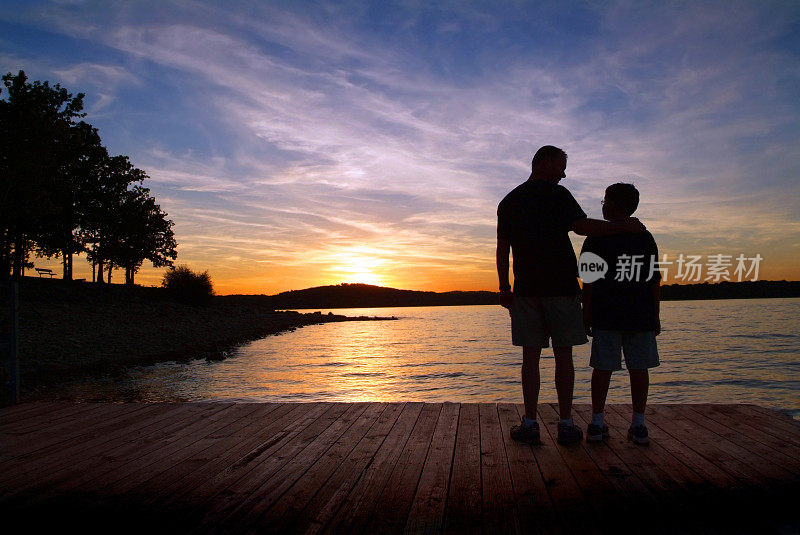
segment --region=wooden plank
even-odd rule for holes
[[[434,403],[425,403],[393,470],[385,486],[376,500],[376,505],[364,529],[364,533],[401,533],[406,525],[409,510],[413,499],[441,409],[443,405]]]
[[[389,411],[388,420],[396,417],[400,411],[384,403],[369,403],[365,411],[348,427],[342,435],[319,455],[315,452],[307,456],[301,453],[299,461],[295,466],[302,469],[294,470],[295,477],[287,478],[284,474],[279,485],[267,495],[261,495],[257,503],[251,509],[247,518],[236,524],[261,532],[263,528],[280,533],[289,531],[295,518],[318,492],[322,489],[329,479],[362,441],[370,429],[380,422],[383,414]]]
[[[739,433],[715,419],[708,416],[699,410],[691,406],[685,406],[680,409],[682,414],[688,419],[722,437],[738,447],[744,456],[749,457],[754,466],[763,466],[762,473],[777,480],[784,480],[792,473],[798,473],[796,469],[798,462],[791,458],[755,440],[748,434]]]
[[[749,463],[748,455],[742,456],[745,450],[711,432],[704,429],[686,418],[678,411],[673,410],[663,405],[650,405],[649,410],[649,419],[654,422],[667,432],[746,485],[757,487],[763,491],[771,493],[772,481]]]
[[[753,406],[731,405],[709,405],[702,405],[705,414],[726,414],[730,420],[737,422],[736,427],[746,433],[740,426],[744,425],[749,426],[754,437],[771,445],[780,451],[796,459],[800,459],[800,425],[784,422],[781,414],[775,411],[770,415],[754,409]]]
[[[596,523],[592,521],[595,514],[589,504],[582,488],[579,484],[570,467],[563,457],[556,443],[556,435],[552,434],[553,425],[546,425],[546,419],[552,419],[552,410],[547,404],[540,404],[538,412],[542,445],[532,446],[532,451],[536,459],[544,483],[558,516],[558,526],[563,528],[565,532],[572,533],[586,532],[593,533],[597,531]],[[524,404],[515,405],[521,422],[525,415]]]
[[[445,403],[442,408],[418,485],[416,494],[412,502],[408,520],[405,527],[405,533],[438,533],[442,530],[447,496],[460,410],[460,404]]]
[[[70,448],[80,445],[81,449],[85,448],[86,437],[93,437],[99,434],[105,434],[115,427],[125,427],[132,422],[142,418],[147,411],[149,404],[119,404],[107,410],[100,408],[95,409],[89,420],[77,421],[72,422],[66,429],[50,428],[46,423],[44,429],[37,432],[30,432],[13,438],[0,456],[0,462],[13,459],[18,467],[31,458],[41,459],[56,452],[60,457]]]
[[[403,403],[393,403],[388,405],[364,436],[355,446],[304,508],[300,510],[300,501],[292,499],[292,514],[283,513],[281,521],[273,524],[272,514],[268,514],[270,528],[293,533],[315,533],[321,531],[331,520],[372,461],[376,453],[396,423],[404,408]],[[325,457],[330,457],[330,450]]]
[[[703,478],[714,490],[729,489],[735,492],[744,490],[744,485],[738,480],[699,453],[676,438],[661,427],[665,423],[657,418],[650,407],[647,412],[647,424],[650,437],[661,446]],[[623,421],[630,419],[631,413],[621,406],[611,404],[606,410],[617,413]]]
[[[40,427],[24,425],[38,443],[24,445],[28,454],[0,462],[0,508],[36,524],[82,522],[100,526],[105,521],[174,532],[236,532],[249,529],[298,532],[461,532],[485,529],[531,532],[617,531],[629,525],[644,525],[617,504],[631,500],[636,480],[652,499],[640,505],[650,531],[759,531],[792,532],[799,528],[794,500],[800,490],[800,464],[779,436],[767,412],[733,405],[653,405],[647,409],[651,446],[638,448],[625,440],[631,406],[608,406],[606,416],[612,435],[604,444],[556,445],[557,410],[554,404],[540,406],[543,445],[533,447],[512,442],[508,433],[525,412],[521,404],[390,404],[381,412],[379,404],[240,404],[190,403],[84,407],[85,429],[68,429],[69,412],[48,431],[46,413],[37,413]],[[574,407],[576,424],[585,427],[591,409],[580,405]],[[612,481],[611,466],[634,476],[634,480]],[[66,441],[54,443],[53,429],[65,429]]]
[[[169,418],[202,410],[201,406],[191,406],[176,404],[170,405],[166,411],[155,404],[142,410],[147,413],[137,412],[133,423],[124,419],[110,424],[111,428],[102,428],[90,431],[85,437],[79,437],[62,447],[58,444],[33,453],[22,460],[16,458],[8,472],[8,480],[2,483],[2,487],[14,486],[17,492],[25,488],[13,480],[23,478],[27,483],[27,488],[37,480],[31,477],[34,473],[39,481],[51,483],[62,477],[69,477],[65,471],[80,472],[90,463],[92,458],[97,455],[109,456],[115,447],[129,444],[131,435],[135,436],[143,430],[153,431],[161,428],[169,422]]]
[[[647,487],[655,499],[645,506],[638,504],[634,505],[632,518],[639,518],[638,522],[643,522],[650,518],[660,518],[658,525],[651,528],[655,531],[670,533],[681,532],[685,527],[685,518],[704,514],[704,508],[710,503],[706,500],[697,501],[708,496],[701,491],[710,489],[707,482],[673,456],[652,438],[648,446],[637,445],[627,440],[627,430],[630,424],[630,418],[623,418],[616,412],[607,407],[605,418],[610,434],[604,442]],[[575,414],[579,416],[582,424],[587,425],[591,419],[592,409],[589,405],[582,406],[575,406]],[[686,514],[677,517],[672,513],[677,509]],[[588,442],[586,448],[593,448],[600,445]]]
[[[172,424],[157,433],[149,433],[143,443],[128,442],[109,454],[88,457],[89,464],[78,471],[72,470],[70,477],[63,477],[49,486],[49,490],[74,493],[88,491],[104,495],[110,493],[113,484],[137,474],[146,474],[151,465],[159,461],[171,462],[171,457],[206,434],[226,425],[228,414],[237,410],[236,403],[220,403],[209,407],[202,413],[195,412],[179,420],[168,420]]]
[[[225,493],[218,495],[214,501],[209,503],[210,507],[201,520],[198,532],[214,532],[225,526],[240,526],[251,514],[251,510],[263,500],[267,500],[270,504],[277,499],[318,459],[328,450],[365,411],[368,407],[367,403],[352,404],[332,422],[322,421],[320,427],[313,427],[314,435],[302,433],[293,441],[286,444],[279,450],[248,471],[243,477],[227,486]]]
[[[126,404],[112,404],[80,403],[52,413],[42,415],[36,419],[28,419],[14,424],[3,426],[2,433],[10,437],[27,436],[32,440],[36,439],[37,435],[51,433],[75,433],[80,431],[85,422],[92,422],[96,420],[99,414],[111,414],[117,411],[126,409]],[[20,444],[31,442],[21,440]]]
[[[557,425],[560,418],[557,404],[545,404],[540,407],[546,425],[557,447],[572,471],[587,500],[597,512],[608,511],[618,508],[623,512],[632,510],[636,504],[653,503],[653,498],[649,491],[632,471],[606,443],[592,444],[582,443],[568,446],[563,446],[557,443]],[[585,424],[577,413],[573,411],[574,424],[585,429]]]
[[[107,478],[108,484],[101,488],[104,500],[108,500],[127,493],[167,471],[178,463],[206,450],[222,439],[236,437],[236,433],[251,422],[248,417],[257,411],[259,405],[234,403],[229,409],[218,412],[207,417],[193,430],[176,440],[170,438],[164,441],[164,447],[139,458],[125,467],[125,470],[116,470],[112,477]],[[93,483],[93,488],[98,488],[97,483]]]
[[[703,410],[687,405],[671,407],[671,424],[680,429],[677,433],[684,434],[683,441],[693,443],[693,447],[700,450],[709,458],[714,458],[714,463],[722,466],[730,472],[735,470],[742,479],[741,487],[719,489],[716,496],[712,495],[701,502],[696,503],[695,509],[701,512],[697,517],[697,528],[725,532],[783,532],[788,524],[800,528],[793,511],[800,482],[796,479],[773,480],[772,484],[766,484],[762,481],[755,481],[742,473],[749,461],[746,452],[744,457],[740,457],[742,449],[729,447],[729,441],[698,425],[691,417],[695,410]],[[711,449],[704,444],[698,445],[698,437],[709,437]],[[664,412],[664,407],[656,405],[654,412]],[[696,431],[696,435],[689,435],[692,430]]]
[[[202,531],[201,524],[211,518],[218,522],[238,505],[239,501],[255,491],[259,485],[287,464],[292,458],[315,440],[345,414],[364,409],[350,404],[338,403],[330,405],[321,415],[316,410],[309,410],[310,404],[285,403],[288,412],[283,411],[278,418],[269,425],[262,438],[255,444],[250,444],[250,449],[243,449],[247,453],[234,456],[234,460],[210,479],[190,489],[179,498],[180,505],[195,510],[205,510],[206,514],[197,516],[182,524],[181,529],[188,532],[190,527]],[[167,503],[175,501],[177,497]]]
[[[345,502],[335,516],[325,531],[331,533],[362,533],[375,508],[377,498],[385,487],[400,457],[423,408],[424,403],[406,403],[396,424],[391,430],[376,454],[372,462],[347,497]]]
[[[654,503],[659,504],[665,498],[672,495],[676,490],[683,489],[687,482],[674,479],[671,474],[662,468],[665,462],[673,461],[672,456],[663,456],[663,451],[659,446],[647,447],[634,444],[626,439],[629,422],[610,411],[606,411],[606,423],[609,427],[610,435],[610,440],[603,441],[631,471],[648,489],[655,499]],[[575,405],[574,412],[576,419],[576,425],[580,425],[583,429],[587,428],[592,416],[592,408],[587,405]],[[683,472],[685,477],[700,480],[697,476],[689,470]],[[672,468],[677,472],[682,469],[675,463]],[[594,444],[587,444],[588,449]]]
[[[463,403],[460,408],[457,433],[454,450],[452,469],[449,486],[449,492],[445,508],[444,533],[451,534],[481,533],[481,523],[476,521],[481,514],[482,491],[481,474],[477,468],[480,464],[480,435],[479,408],[477,404],[471,403]]]
[[[711,419],[691,409],[691,405],[666,404],[660,406],[659,410],[668,411],[676,418],[680,418],[704,431],[712,434],[717,440],[718,448],[736,458],[745,460],[752,467],[769,480],[776,481],[783,481],[792,473],[771,459],[755,454],[731,440],[720,434],[728,430],[725,426],[721,426]]]
[[[481,403],[479,407],[480,430],[483,527],[485,532],[495,531],[505,533],[517,533],[521,531],[518,516],[502,431],[496,404]]]
[[[560,532],[561,528],[556,519],[556,513],[546,487],[532,446],[515,442],[510,436],[510,427],[520,423],[520,418],[515,405],[511,404],[498,404],[498,410],[501,428],[507,454],[517,510],[519,514],[520,526],[523,533],[547,533]]]
[[[48,402],[31,402],[0,408],[0,429],[10,426],[17,423],[29,420],[34,420],[43,416],[48,416],[75,405],[75,402],[63,401],[50,401]]]
[[[800,447],[794,447],[790,444],[770,434],[761,431],[758,425],[751,420],[746,422],[728,414],[723,407],[703,406],[693,406],[689,409],[715,423],[714,431],[735,443],[754,453],[766,458],[794,473],[800,474]]]
[[[787,430],[797,430],[800,425],[800,420],[797,419],[776,409],[768,408],[752,404],[738,404],[737,408],[743,411],[759,412],[767,416],[775,419],[776,423],[780,423],[785,425]]]
[[[298,408],[298,404],[272,403],[259,403],[256,412],[246,418],[245,426],[232,437],[223,438],[212,436],[215,442],[212,446],[176,463],[169,469],[154,477],[149,478],[137,491],[143,505],[163,507],[179,500],[184,501],[183,495],[204,487],[209,481],[256,448],[267,446],[272,440],[277,441],[286,434],[277,434],[286,422],[282,418],[294,409]],[[307,423],[303,418],[315,419],[330,408],[330,404],[310,403],[299,406],[307,412],[297,421]]]

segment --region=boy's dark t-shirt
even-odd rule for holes
[[[543,181],[529,179],[510,192],[498,205],[497,238],[510,240],[513,254],[514,294],[527,297],[546,296],[569,296],[579,293],[577,262],[568,234],[575,221],[586,217],[585,213],[568,190],[562,186]]]
[[[658,252],[655,240],[649,232],[635,234],[631,233],[618,234],[601,237],[588,237],[584,242],[581,254],[588,251],[596,254],[603,258],[608,265],[608,271],[603,278],[593,283],[592,304],[592,327],[600,330],[653,331],[657,326],[657,317],[652,289],[652,285],[661,279],[661,275],[656,265],[650,277],[652,262],[658,262]],[[635,263],[640,264],[638,282],[635,276],[632,280],[616,280],[622,265],[625,275],[636,274],[630,267]],[[621,255],[626,255],[631,258],[620,260]]]

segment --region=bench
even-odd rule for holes
[[[50,277],[51,278],[57,274],[51,269],[47,268],[35,268],[40,278],[43,274],[49,275]]]

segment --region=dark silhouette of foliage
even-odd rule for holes
[[[0,274],[0,278],[8,277],[13,268],[13,276],[20,277],[33,249],[41,257],[62,257],[64,280],[72,279],[72,256],[84,252],[97,267],[97,282],[103,282],[105,272],[109,283],[114,268],[124,268],[126,283],[133,284],[135,274],[146,259],[156,267],[170,266],[177,255],[172,223],[143,184],[146,174],[132,165],[127,156],[110,156],[94,127],[76,119],[82,117],[83,93],[74,97],[57,84],[51,87],[48,82],[28,83],[24,71],[16,75],[6,74],[2,79],[9,94],[8,100],[0,100]]]
[[[52,218],[47,220],[37,238],[38,255],[45,257],[62,256],[63,279],[72,280],[72,260],[74,254],[79,254],[87,248],[81,237],[80,230],[86,226],[86,213],[97,189],[99,172],[108,157],[107,151],[102,145],[96,129],[82,121],[71,128],[68,154],[58,180],[50,194],[56,209]]]
[[[198,273],[191,270],[188,266],[182,265],[168,270],[163,277],[162,284],[178,301],[187,304],[196,305],[208,303],[214,295],[213,286],[208,271]]]
[[[145,259],[150,260],[154,267],[172,266],[172,261],[177,257],[176,244],[172,230],[173,222],[166,219],[166,215],[155,202],[154,198],[149,195],[149,189],[136,185],[124,194],[117,219],[118,227],[115,234],[116,240],[113,245],[110,255],[111,259],[126,270],[126,284],[133,284],[135,275]]]
[[[83,93],[74,96],[58,84],[50,86],[48,82],[28,82],[24,71],[19,71],[18,75],[6,74],[2,79],[8,95],[7,100],[0,100],[0,241],[0,274],[7,276],[11,268],[15,277],[21,277],[34,243],[50,219],[57,216],[59,209],[51,193],[57,190],[70,149],[70,140],[75,120],[83,116]]]

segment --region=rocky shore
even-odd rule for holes
[[[293,330],[301,326],[328,322],[390,319],[394,318],[350,317],[330,314],[277,311],[254,296],[215,296],[209,305],[189,306],[173,301],[161,288],[96,285],[89,283],[68,283],[57,280],[26,278],[20,282],[19,335],[19,359],[23,400],[39,399],[53,385],[91,375],[119,373],[129,366],[202,358],[221,359],[235,346],[269,335]],[[0,321],[7,322],[8,314],[6,300],[0,313]]]

